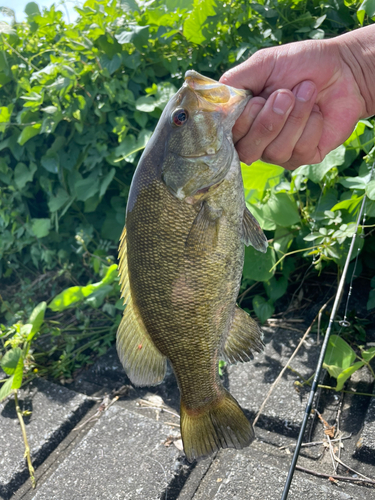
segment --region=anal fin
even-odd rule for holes
[[[252,245],[255,249],[264,253],[267,251],[268,244],[267,239],[262,230],[259,224],[256,219],[246,207],[244,211],[243,218],[243,240],[246,246]]]
[[[235,312],[230,330],[222,351],[225,360],[230,363],[245,362],[253,358],[253,352],[262,352],[264,345],[262,341],[263,335],[256,321],[249,316],[244,310],[237,306],[236,307]]]
[[[163,381],[166,371],[166,357],[160,353],[154,344],[132,300],[128,273],[127,258],[126,230],[124,229],[121,238],[119,254],[119,271],[122,296],[126,305],[123,316],[117,332],[117,349],[120,360],[129,378],[134,385],[141,386],[150,386],[159,384]]]

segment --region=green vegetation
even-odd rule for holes
[[[1,385],[0,399],[21,385],[24,376],[31,377],[35,373],[56,378],[64,383],[113,343],[123,307],[119,297],[116,260],[118,239],[123,226],[130,181],[141,152],[147,142],[168,99],[182,83],[185,71],[191,68],[217,79],[229,68],[241,62],[260,48],[307,38],[318,39],[334,36],[375,20],[375,1],[311,0],[268,0],[255,3],[233,0],[226,3],[212,0],[156,0],[152,2],[88,0],[78,12],[80,16],[75,25],[67,25],[57,7],[41,11],[33,1],[26,6],[27,23],[16,24],[10,10],[10,24],[0,22],[0,276],[1,366],[10,377]],[[271,241],[266,255],[247,249],[241,293],[246,293],[241,306],[254,311],[262,323],[273,314],[278,301],[291,287],[290,283],[295,267],[314,265],[317,275],[325,270],[339,272],[343,264],[360,204],[365,192],[369,198],[364,235],[360,240],[358,269],[366,276],[374,275],[375,180],[369,181],[369,168],[373,161],[374,119],[359,123],[353,135],[318,166],[305,166],[290,174],[279,167],[258,162],[250,167],[243,165],[246,199]],[[367,308],[375,308],[375,291],[373,282]]]

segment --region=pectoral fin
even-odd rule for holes
[[[243,362],[247,361],[253,358],[253,352],[261,352],[264,346],[262,341],[263,335],[256,321],[249,316],[244,310],[237,306],[236,307],[235,312],[231,327],[222,352],[224,359],[230,363]]]
[[[214,209],[207,204],[207,202],[203,202],[202,206],[195,219],[188,235],[185,245],[187,253],[196,252],[208,252],[213,250],[217,243],[220,216],[222,215],[222,210]]]
[[[117,332],[117,349],[120,360],[129,378],[134,385],[141,386],[148,386],[160,384],[164,378],[166,370],[166,357],[157,349],[152,340],[132,299],[131,294],[128,271],[127,260],[126,230],[124,229],[120,239],[119,260],[119,270],[121,290],[126,306],[122,319]]]
[[[246,207],[244,211],[243,220],[243,240],[246,246],[252,245],[255,249],[260,251],[264,253],[267,251],[268,244],[267,239],[262,230],[256,219]]]

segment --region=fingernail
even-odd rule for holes
[[[291,107],[293,103],[293,101],[290,95],[283,92],[279,92],[281,93],[278,93],[274,101],[273,106],[273,111],[278,114],[280,115],[284,115]]]
[[[306,102],[310,100],[314,92],[315,88],[314,84],[312,82],[306,81],[300,84],[297,90],[297,92],[296,96],[299,101]]]

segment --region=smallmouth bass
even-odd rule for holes
[[[121,237],[119,255],[120,284],[126,308],[117,333],[117,348],[120,359],[132,383],[139,386],[157,385],[163,381],[169,359],[177,379],[181,394],[181,432],[185,453],[189,461],[212,453],[220,448],[233,447],[240,449],[250,444],[254,437],[253,429],[237,402],[223,386],[218,373],[218,362],[220,358],[232,363],[251,359],[252,353],[262,350],[262,334],[256,322],[236,304],[242,273],[245,243],[265,253],[267,241],[258,223],[246,208],[239,159],[233,144],[232,127],[250,98],[249,92],[232,88],[192,71],[187,71],[184,85],[168,102],[135,171],[128,198],[125,227]]]

